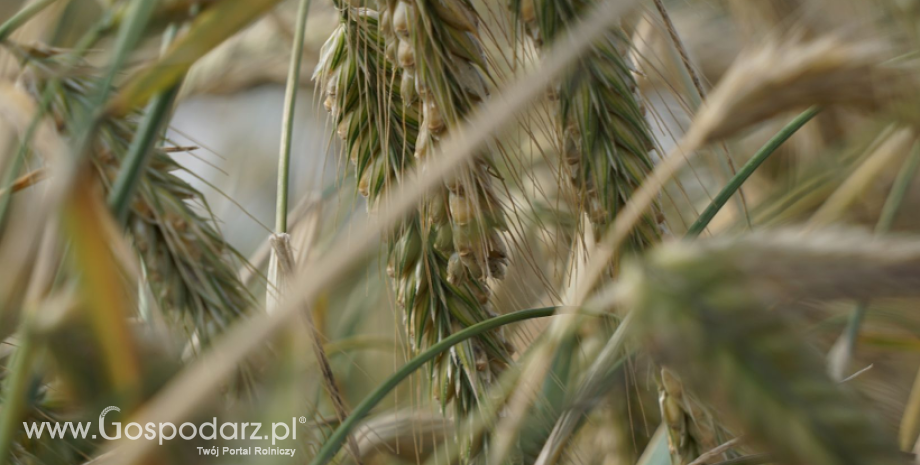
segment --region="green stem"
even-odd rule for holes
[[[14,31],[37,15],[57,0],[38,0],[26,5],[0,26],[0,42],[6,40]]]
[[[138,182],[147,166],[150,156],[153,152],[162,130],[165,126],[168,114],[178,92],[179,86],[175,86],[159,94],[152,99],[127,152],[125,161],[119,172],[108,198],[108,202],[117,221],[122,225],[126,223],[132,199],[137,190]]]
[[[69,158],[71,171],[76,171],[76,167],[89,158],[93,138],[99,125],[105,116],[104,112],[105,104],[111,93],[116,78],[122,70],[129,54],[139,42],[157,4],[158,0],[136,0],[128,5],[125,21],[120,24],[113,48],[113,53],[108,65],[108,70],[101,80],[101,84],[93,98],[89,114],[76,125],[74,132],[76,136],[73,146],[74,157]],[[79,44],[82,46],[97,39],[102,32],[104,24],[100,24],[100,28],[92,30],[87,38],[87,42]],[[69,185],[74,179],[69,179],[64,182]]]
[[[858,336],[859,330],[864,319],[868,308],[868,302],[862,301],[857,303],[847,322],[847,325],[841,338],[842,350],[843,351],[838,362],[831,360],[830,367],[832,378],[839,382],[844,379],[845,372],[851,358],[855,350],[855,342]]]
[[[121,72],[128,55],[138,44],[157,4],[158,0],[137,0],[129,6],[125,22],[120,25],[114,47],[114,51],[110,60],[108,72],[105,76],[99,91],[97,108],[102,108],[110,93],[118,73]]]
[[[299,86],[301,64],[302,60],[306,27],[310,4],[310,0],[300,0],[296,27],[287,79],[281,137],[277,187],[276,224],[275,230],[278,234],[287,232],[288,189],[289,179],[289,168],[297,91]]]
[[[76,61],[76,57],[83,57],[89,49],[95,45],[113,26],[113,16],[110,12],[106,12],[102,18],[93,24],[91,28],[78,39],[74,45],[70,60]],[[68,63],[73,65],[73,62]]]
[[[875,235],[881,235],[889,232],[912,182],[920,166],[920,146],[916,146],[905,162],[894,183],[884,204],[875,229]],[[868,308],[868,303],[864,301],[857,304],[847,323],[847,326],[842,337],[843,352],[839,361],[831,364],[832,375],[839,380],[843,379],[844,373],[854,352],[858,334]]]
[[[557,307],[544,308],[525,310],[504,315],[487,320],[466,328],[453,334],[437,343],[415,357],[391,376],[366,397],[328,438],[310,465],[325,465],[333,458],[350,432],[370,411],[378,403],[401,382],[423,365],[449,349],[456,344],[502,326],[525,320],[552,316]]]
[[[41,97],[38,111],[31,121],[29,126],[20,141],[19,148],[4,176],[2,188],[4,193],[0,199],[0,229],[3,226],[12,196],[10,187],[15,180],[27,155],[34,133],[46,113],[55,94],[55,87],[59,82],[59,78],[53,76]],[[95,45],[104,32],[110,27],[111,15],[107,14],[103,19],[95,23],[87,33],[79,39],[66,60],[68,66],[72,65],[85,55],[90,48]],[[29,18],[22,19],[20,23],[14,22],[15,16],[0,26],[0,40]],[[52,2],[37,2],[28,6],[18,13],[17,16],[25,15],[25,11],[31,8],[36,8],[42,3],[45,7]]]
[[[712,201],[695,222],[689,228],[685,237],[690,238],[696,237],[703,232],[714,217],[734,194],[762,163],[774,153],[776,149],[816,115],[820,112],[820,107],[812,107],[799,115],[784,127],[759,150],[737,173]]]
[[[912,182],[920,167],[920,146],[915,146],[909,157],[905,162],[892,187],[888,197],[883,207],[874,232],[879,235],[888,233],[891,228],[909,189]]]
[[[133,198],[139,182],[157,143],[167,122],[169,113],[177,96],[182,81],[155,96],[150,102],[127,152],[125,160],[119,172],[108,197],[108,202],[116,219],[121,225],[125,225]],[[165,34],[163,41],[163,50],[173,40],[178,30],[178,26],[170,25]]]

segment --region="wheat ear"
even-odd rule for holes
[[[177,319],[193,326],[203,340],[223,328],[253,305],[253,298],[239,280],[234,263],[238,253],[226,243],[211,220],[200,215],[192,203],[207,207],[204,196],[174,173],[184,169],[169,155],[168,150],[158,145],[140,179],[136,197],[130,207],[126,224],[145,269],[150,285],[162,308],[173,312]],[[73,121],[76,113],[89,111],[91,104],[88,97],[101,82],[86,75],[71,75],[59,79],[57,56],[51,51],[21,48],[16,52],[26,59],[28,70],[26,85],[36,98],[48,89],[55,93],[48,111],[57,122]],[[103,120],[93,144],[92,161],[100,183],[106,194],[110,190],[136,131],[136,113],[124,118],[111,118]],[[64,126],[62,132],[67,135],[72,128]]]
[[[591,54],[582,59],[576,69],[558,84],[554,97],[556,101],[556,130],[563,158],[582,211],[586,211],[594,227],[594,235],[601,236],[652,169],[650,152],[654,147],[654,141],[646,122],[628,59],[630,44],[627,36],[621,27],[613,27],[595,43]],[[664,368],[659,384],[660,409],[669,433],[668,440],[674,465],[689,463],[703,451],[715,446],[715,426],[700,404],[682,390],[679,379]],[[581,0],[515,0],[512,6],[527,32],[538,47],[555,39],[585,10],[589,3]],[[658,209],[656,205],[642,219],[628,240],[633,251],[640,251],[659,240]]]
[[[414,164],[418,141],[426,123],[420,120],[419,101],[405,95],[403,86],[392,84],[402,82],[405,71],[386,58],[386,43],[378,28],[379,16],[374,10],[347,10],[342,24],[325,45],[315,76],[325,93],[325,106],[330,113],[358,179],[358,189],[374,205],[388,187]],[[489,293],[485,277],[503,271],[504,255],[493,260],[494,265],[475,266],[456,244],[463,237],[478,239],[474,234],[461,235],[471,223],[464,221],[459,227],[451,227],[451,218],[456,223],[458,212],[457,199],[466,199],[443,188],[428,198],[418,213],[390,233],[388,273],[393,280],[398,304],[404,309],[407,332],[414,348],[418,350],[429,347],[458,330],[489,318],[493,315],[488,305]],[[469,411],[477,402],[481,391],[510,360],[511,349],[498,330],[464,342],[438,358],[432,367],[433,387],[443,406],[453,398],[460,412]]]
[[[624,268],[624,290],[629,305],[635,312],[639,338],[658,360],[677,371],[694,391],[715,404],[755,444],[776,455],[777,463],[835,465],[866,463],[892,464],[909,462],[900,452],[895,439],[880,426],[849,385],[836,383],[826,373],[824,357],[811,346],[776,307],[797,298],[830,300],[871,294],[888,297],[917,296],[918,248],[917,241],[868,241],[865,233],[833,233],[804,236],[796,232],[775,231],[730,241],[720,240],[668,245],[655,250],[641,266]]]
[[[652,168],[650,152],[654,147],[654,140],[646,121],[628,57],[630,45],[628,37],[621,27],[613,27],[595,43],[592,50],[565,79],[558,83],[554,97],[556,101],[556,127],[562,154],[582,209],[587,212],[599,235],[618,213]],[[556,39],[592,3],[581,0],[514,0],[514,8],[527,32],[539,47]],[[645,217],[630,240],[636,251],[658,241],[659,233],[656,209]]]

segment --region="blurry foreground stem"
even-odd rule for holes
[[[169,112],[177,96],[181,81],[156,96],[151,100],[141,121],[136,134],[129,147],[125,161],[119,171],[111,191],[107,200],[117,221],[122,225],[126,223],[132,200],[144,171],[167,122]],[[177,35],[178,25],[172,24],[168,28],[164,36],[162,50],[164,51]]]
[[[27,319],[19,329],[23,339],[16,351],[11,373],[3,390],[3,408],[0,412],[0,463],[4,463],[11,452],[12,440],[20,417],[28,406],[27,395],[28,384],[38,349],[31,340],[30,328]],[[121,27],[114,45],[114,51],[103,84],[95,98],[96,110],[101,108],[108,96],[116,76],[121,72],[128,55],[135,47],[141,38],[152,11],[157,2],[153,0],[136,0],[131,3],[128,19]],[[0,40],[4,39],[16,28],[30,19],[42,9],[51,4],[51,0],[40,0],[26,7],[0,27]],[[89,152],[92,138],[99,120],[96,114],[83,121],[79,139],[74,144],[74,153],[78,156],[71,159],[74,164],[79,157]],[[80,51],[98,38],[98,30],[94,28],[93,32],[85,42],[81,41]],[[64,211],[73,206],[72,202],[65,201]],[[72,178],[68,182],[71,191],[76,184]]]
[[[36,0],[24,6],[15,14],[0,26],[0,42],[5,40],[17,29],[38,14],[57,0]]]

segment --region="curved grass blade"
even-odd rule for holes
[[[178,83],[154,96],[149,104],[145,113],[130,144],[124,161],[109,193],[108,202],[113,211],[115,218],[122,226],[127,222],[131,202],[138,188],[140,178],[146,169],[154,150],[155,145],[161,140],[163,130],[168,123],[168,114],[174,103],[180,87]],[[164,47],[171,43],[177,31],[177,26],[171,25],[164,36]]]
[[[820,107],[812,107],[795,118],[770,139],[737,173],[717,195],[694,223],[689,227],[685,237],[690,238],[699,236],[706,228],[710,222],[734,194],[762,163],[774,153],[776,149],[786,141],[803,126],[820,112]]]
[[[536,465],[548,465],[557,463],[562,455],[564,449],[569,443],[569,439],[584,422],[586,413],[596,406],[602,395],[606,391],[614,376],[622,365],[627,356],[625,346],[633,317],[630,312],[619,324],[611,337],[586,372],[577,389],[565,408],[561,413],[551,433],[547,439],[536,461]]]
[[[57,0],[37,0],[29,3],[22,8],[0,26],[0,42],[5,41],[14,31],[34,17]]]
[[[379,386],[370,394],[354,409],[352,413],[326,440],[314,459],[310,463],[314,465],[324,465],[331,461],[349,433],[371,410],[378,403],[403,380],[428,362],[455,345],[485,332],[513,323],[530,319],[552,316],[557,307],[543,308],[519,311],[490,319],[474,325],[452,334],[416,356]]]

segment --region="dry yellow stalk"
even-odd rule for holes
[[[916,141],[917,135],[909,128],[896,131],[884,140],[865,161],[858,166],[851,176],[847,178],[813,215],[809,221],[807,227],[813,229],[827,226],[839,219],[852,204],[865,194],[868,188],[876,181],[883,170],[897,164],[897,159],[905,157],[911,146]]]
[[[723,139],[764,120],[791,110],[805,108],[812,105],[843,105],[871,112],[893,108],[902,99],[912,96],[916,75],[910,68],[886,64],[887,48],[879,42],[847,42],[833,36],[825,36],[807,41],[795,36],[784,41],[772,40],[757,48],[742,54],[709,97],[694,122],[695,131],[702,137],[702,143]]]

